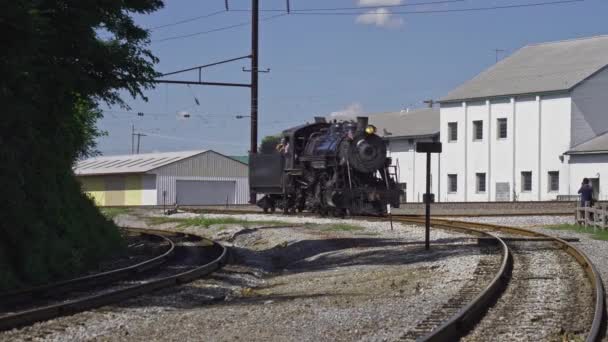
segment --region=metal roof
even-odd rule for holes
[[[147,172],[172,163],[204,153],[209,150],[198,150],[196,151],[186,151],[158,153],[152,153],[129,155],[103,156],[91,158],[77,162],[74,168],[75,174],[80,176],[87,175],[117,174],[128,173],[140,173]]]
[[[369,124],[376,126],[378,135],[388,139],[405,137],[410,138],[428,136],[439,134],[440,128],[440,113],[439,108],[422,108],[408,111],[404,110],[399,112],[389,112],[361,115],[369,117]],[[342,116],[328,118],[341,120],[350,119],[354,119],[354,117]]]
[[[608,35],[530,45],[520,49],[513,54],[448,93],[449,94],[439,100],[443,102],[503,96],[565,91],[569,90],[608,65]]]
[[[608,153],[608,132],[599,135],[587,141],[577,145],[567,152],[565,154],[591,154]]]

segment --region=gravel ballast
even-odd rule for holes
[[[386,222],[375,222],[245,214],[237,217],[246,220],[275,220],[285,222],[281,226],[260,228],[250,223],[247,228],[236,225],[222,225],[205,228],[188,227],[177,230],[200,233],[231,246],[231,263],[209,278],[141,297],[113,306],[37,324],[23,329],[0,333],[0,340],[100,340],[117,341],[125,339],[139,341],[163,340],[182,341],[350,341],[354,340],[379,341],[400,339],[424,317],[453,297],[472,276],[480,257],[480,249],[474,239],[436,229],[432,230],[433,249],[429,252],[423,249],[423,230],[419,227],[395,223],[393,232]],[[146,220],[133,216],[121,216],[118,224],[144,227]],[[331,230],[334,223],[356,225],[362,228],[343,231]],[[165,223],[156,228],[176,230],[177,223]],[[305,222],[316,224],[303,227],[292,227]],[[193,214],[178,214],[186,218]]]

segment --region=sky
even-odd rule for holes
[[[608,34],[608,0],[480,0],[290,0],[291,14],[281,11],[262,11],[260,26],[260,70],[271,69],[268,73],[259,73],[259,139],[311,120],[315,116],[337,113],[366,114],[421,107],[425,99],[439,99],[452,89],[494,64],[497,56],[502,59],[528,44]],[[131,109],[101,105],[106,111],[97,126],[108,134],[98,140],[98,149],[103,155],[131,154],[132,129],[141,134],[140,153],[153,152],[211,149],[227,155],[246,155],[249,149],[250,133],[249,118],[236,119],[236,115],[250,115],[250,88],[172,85],[159,84],[156,88],[145,92],[148,101],[133,99],[125,92],[123,98]],[[155,68],[164,73],[248,55],[250,51],[250,0],[229,0],[229,11],[225,11],[225,0],[166,0],[164,8],[152,14],[135,16],[136,24],[152,29],[150,49],[160,60]],[[250,67],[248,59],[204,69],[202,76],[204,81],[248,83],[251,75],[241,69]],[[261,10],[285,10],[287,0],[260,0]],[[180,80],[197,80],[198,72],[170,76]],[[503,8],[510,6],[542,3],[561,2],[541,6]],[[469,10],[489,7],[504,7],[491,10]],[[328,8],[356,8],[331,11],[321,10]]]

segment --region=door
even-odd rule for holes
[[[187,180],[176,180],[176,204],[181,205],[210,205],[235,204],[236,182],[234,181],[209,181]]]
[[[593,190],[593,197],[595,200],[599,200],[600,181],[600,179],[598,178],[591,178],[589,179]]]
[[[510,199],[510,183],[508,182],[497,182],[496,184],[495,197],[496,201],[509,201]]]

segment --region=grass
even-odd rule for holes
[[[600,240],[608,241],[608,231],[598,228],[594,229],[593,227],[585,227],[580,225],[572,224],[563,224],[559,225],[556,225],[544,227],[549,229],[558,230],[571,231],[579,233],[589,234],[593,239]]]
[[[305,228],[321,230],[322,231],[347,231],[351,232],[362,231],[364,228],[356,225],[339,223],[335,224],[322,224],[306,222],[304,225]]]
[[[254,225],[259,226],[272,226],[291,225],[285,222],[272,220],[252,221],[231,217],[205,217],[183,218],[159,217],[150,217],[146,219],[148,224],[153,225],[158,225],[168,223],[178,223],[177,228],[181,228],[193,226],[208,228],[213,225],[222,225],[219,229],[226,229],[225,225],[229,225],[232,224],[247,227]]]
[[[106,217],[111,220],[118,216],[118,215],[125,214],[129,212],[129,208],[100,208],[101,213]]]

